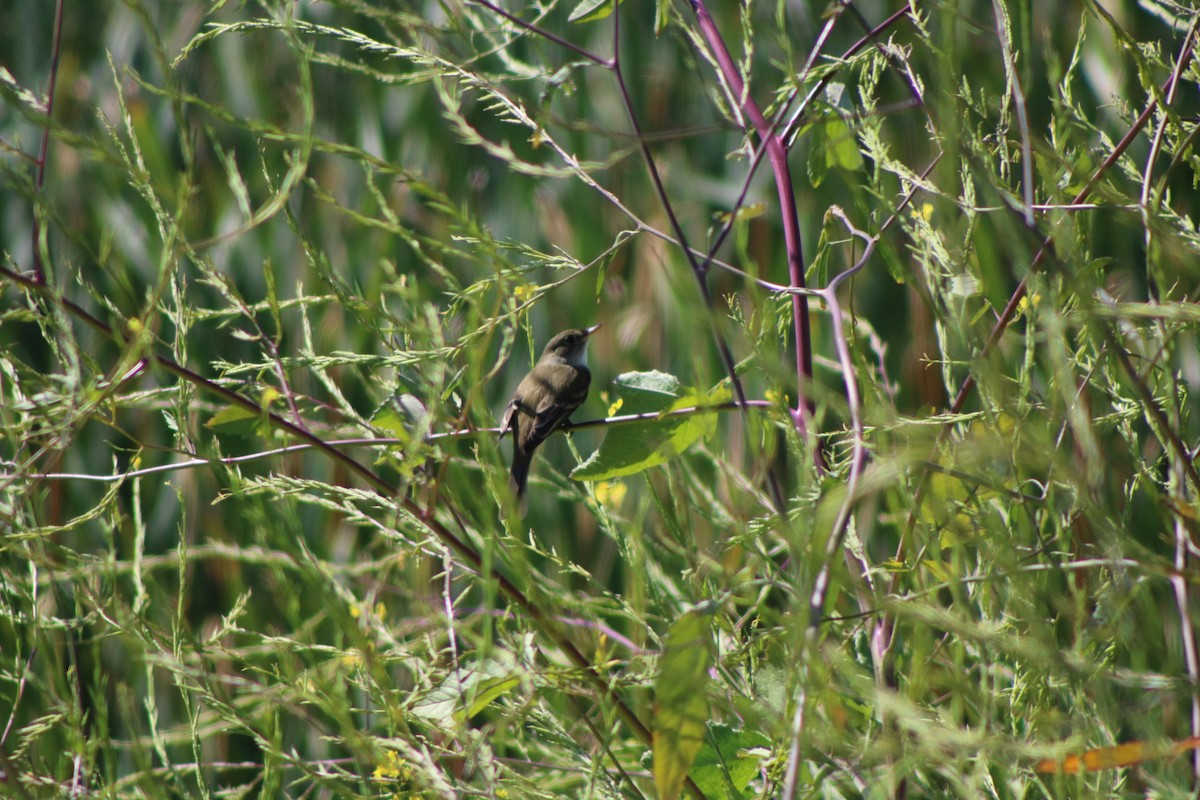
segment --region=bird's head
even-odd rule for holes
[[[542,361],[548,361],[562,362],[577,367],[586,367],[586,348],[589,337],[599,328],[600,324],[584,329],[572,329],[560,332],[549,341],[544,349],[541,357]]]

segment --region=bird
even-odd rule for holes
[[[511,468],[511,486],[519,499],[523,497],[534,451],[545,439],[565,422],[587,397],[591,376],[588,368],[586,347],[590,336],[601,327],[597,324],[589,328],[563,330],[548,341],[535,367],[519,382],[501,426],[501,437],[511,429],[513,436],[513,456]]]

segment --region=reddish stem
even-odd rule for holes
[[[784,143],[750,96],[734,62],[703,0],[691,0],[700,31],[708,44],[727,83],[764,143],[773,171],[780,204],[788,266],[789,282],[793,288],[805,288],[803,252],[794,192]],[[797,293],[792,296],[798,391],[797,405],[792,414],[794,424],[802,437],[807,437],[813,407],[807,391],[813,373],[810,323],[807,296]]]

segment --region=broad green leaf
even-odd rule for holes
[[[372,425],[380,431],[406,443],[409,439],[409,432],[401,412],[388,404],[379,408],[370,421]]]
[[[849,171],[856,171],[863,168],[863,160],[854,136],[845,120],[836,114],[831,114],[825,124],[825,155],[827,165]]]
[[[825,127],[820,124],[815,124],[801,131],[806,134],[809,141],[808,155],[806,163],[808,180],[812,189],[818,189],[823,182],[828,171],[829,164],[826,155]]]
[[[836,168],[848,171],[857,171],[862,169],[864,164],[856,139],[848,124],[835,110],[829,109],[824,115],[824,119],[805,129],[810,140],[809,154],[807,163],[809,180],[814,189],[821,184],[830,168]]]
[[[404,392],[378,408],[370,420],[373,426],[399,440],[401,445],[382,450],[375,464],[390,463],[397,469],[405,480],[411,480],[416,471],[431,454],[432,449],[425,441],[431,425],[431,416],[421,401],[413,395]]]
[[[596,481],[631,475],[664,463],[684,451],[699,439],[711,436],[716,430],[717,412],[701,412],[673,417],[650,418],[643,422],[613,426],[607,433],[598,450],[571,473],[575,480]],[[624,373],[614,381],[614,389],[621,399],[619,414],[667,414],[675,410],[699,406],[710,406],[729,401],[731,394],[727,387],[706,392],[682,386],[674,376],[660,372]]]
[[[415,440],[419,441],[427,435],[430,425],[430,414],[421,401],[412,394],[404,393],[395,397],[391,403],[385,403],[376,411],[371,420],[372,424],[379,429],[406,443]]]
[[[652,745],[655,782],[659,797],[668,800],[678,798],[689,770],[703,742],[708,718],[707,686],[709,679],[708,669],[711,658],[711,625],[716,606],[709,602],[697,605],[682,615],[670,628],[665,638],[656,679]]]
[[[464,718],[469,719],[485,709],[493,701],[509,691],[520,686],[521,678],[515,675],[510,675],[497,678],[492,678],[478,682],[475,693],[465,711]]]
[[[766,203],[762,201],[737,207],[736,212],[720,211],[713,214],[714,221],[722,224],[726,224],[732,219],[738,222],[746,222],[758,217],[765,213],[767,207]]]
[[[615,5],[614,0],[582,0],[571,13],[568,19],[570,22],[585,23],[601,20],[611,15]]]
[[[263,412],[252,411],[241,406],[230,405],[217,412],[205,423],[205,427],[211,430],[243,436],[252,436],[258,432],[263,418]]]
[[[452,682],[455,676],[452,676],[424,696],[411,707],[411,713],[415,716],[441,726],[448,727],[454,722],[456,710],[459,706],[459,687]]]
[[[512,665],[505,665],[492,660],[476,668],[462,668],[451,673],[436,687],[424,695],[411,707],[411,714],[445,727],[453,723],[463,723],[483,710],[497,698],[520,685],[521,678]]]
[[[747,788],[751,780],[759,773],[761,760],[770,757],[771,739],[759,732],[734,729],[722,724],[710,724],[704,741],[696,757],[690,772],[691,777],[709,800],[741,800],[755,796]]]
[[[655,27],[655,34],[656,38],[662,35],[666,28],[669,22],[670,0],[657,0],[656,4]]]

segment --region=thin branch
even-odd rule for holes
[[[791,146],[803,122],[804,116],[812,100],[820,94],[837,75],[831,71],[822,77],[809,92],[802,103],[779,134],[781,139]],[[914,1],[910,3],[906,2],[903,6],[878,25],[867,32],[840,56],[839,60],[846,61],[868,44],[873,43],[877,37],[901,19],[912,15],[918,2]],[[789,107],[799,90],[794,89],[783,107]],[[852,11],[857,10],[850,6]],[[917,100],[922,101],[918,95]]]
[[[264,413],[257,402],[202,376],[167,356],[155,353],[147,356],[161,369],[240,408],[262,415],[274,428],[295,437],[323,454],[365,482],[386,501],[396,504],[427,528],[442,544],[458,555],[475,574],[494,581],[508,600],[528,615],[535,626],[552,641],[583,674],[600,697],[612,703],[618,714],[643,744],[651,745],[651,730],[620,695],[605,673],[597,669],[562,630],[550,612],[534,602],[504,574],[489,566],[482,556],[465,538],[461,538],[410,499],[399,496],[399,487],[392,485],[367,466],[300,426],[270,411]],[[122,340],[110,326],[80,306],[33,279],[0,265],[0,275],[50,300],[93,329],[114,341]]]
[[[760,137],[759,144],[755,149],[737,201],[734,205],[727,221],[709,249],[709,256],[704,265],[711,263],[755,281],[765,288],[786,292],[807,293],[807,288],[788,287],[759,280],[736,268],[716,260],[714,256],[731,231],[736,220],[737,211],[743,207],[745,198],[766,150],[767,140]],[[859,50],[902,17],[910,13],[907,8],[894,14],[887,20],[874,28],[839,56],[836,60],[846,62]],[[778,137],[787,142],[788,133],[803,115],[809,102],[832,81],[838,71],[832,70],[821,78]],[[799,90],[793,89],[777,111],[770,130],[778,131]],[[798,83],[802,84],[814,64],[820,48],[819,44],[813,50],[798,78]],[[819,38],[819,42],[823,41],[835,18],[831,18]]]
[[[1009,38],[1011,29],[1009,16],[999,0],[993,0],[993,10],[996,21],[997,37],[999,41],[1005,69],[1012,96],[1021,138],[1022,156],[1022,171],[1023,217],[1027,227],[1034,228],[1033,203],[1032,147],[1025,99],[1010,44]]]
[[[642,131],[633,107],[632,97],[625,81],[619,58],[614,57],[612,68],[629,121],[636,134],[640,149],[654,188],[683,251],[690,264],[706,307],[712,310],[713,302],[707,283],[707,273],[704,266],[687,242],[687,237],[677,216],[648,145],[642,137]],[[711,326],[714,340],[737,401],[744,406],[749,401],[736,370],[736,363],[728,343],[717,327]],[[767,470],[768,487],[778,514],[785,520],[787,515],[787,504],[773,464]],[[614,42],[613,47],[614,54],[619,53],[619,22],[620,12],[619,7],[613,11]]]
[[[990,355],[1014,318],[1021,301],[1026,297],[1029,277],[1039,271],[1053,243],[1053,233],[1046,236],[1034,257],[1026,274],[1013,292],[987,338],[977,360],[984,360]],[[1100,181],[1132,144],[1148,122],[1158,105],[1158,97],[1152,94],[1145,108],[1071,202],[1072,206],[1080,205],[1088,198]],[[923,503],[929,483],[927,478],[920,481],[893,559],[902,563],[906,557],[908,542],[916,525],[917,513]],[[1189,35],[1184,41],[1177,63],[1184,66],[1177,68],[1162,88],[1164,95],[1174,96],[1171,90],[1194,53],[1195,35]],[[968,372],[946,415],[952,419],[962,411],[975,386],[974,373]],[[894,628],[886,614],[877,627],[872,637],[878,642],[879,656],[886,656],[893,644]],[[895,593],[900,581],[900,573],[896,573],[889,591]],[[940,444],[950,432],[947,426],[937,438]]]
[[[1172,454],[1188,483],[1194,496],[1200,496],[1200,474],[1186,444],[1170,424],[1166,416],[1143,379],[1133,365],[1125,348],[1106,325],[1103,330],[1104,338],[1141,399],[1143,409],[1153,430]]]
[[[864,251],[855,264],[835,277],[826,288],[818,293],[829,306],[832,319],[832,332],[844,382],[852,434],[852,458],[846,486],[846,497],[839,509],[827,541],[823,563],[815,581],[810,603],[809,627],[817,626],[822,615],[832,567],[836,554],[841,550],[866,458],[866,451],[860,398],[844,326],[844,318],[836,290],[842,283],[860,271],[874,252],[879,237],[868,235],[855,227],[840,208],[835,207],[830,211],[840,219],[851,234],[864,242]]]
[[[783,142],[751,97],[715,23],[702,0],[692,0],[691,4],[701,33],[711,49],[724,78],[735,94],[742,99],[742,110],[753,124],[764,146],[774,174],[783,228],[790,286],[805,288],[804,257],[795,197],[789,164]],[[807,300],[803,295],[793,294],[792,301],[794,346],[796,353],[797,403],[792,415],[793,423],[802,440],[809,439],[814,407],[809,394],[813,373],[811,330]],[[814,461],[820,469],[822,463],[819,447],[813,446]]]
[[[1008,326],[1015,317],[1017,309],[1027,293],[1028,275],[1036,273],[1041,267],[1053,243],[1053,233],[1046,236],[1033,259],[1027,274],[1018,284],[989,335],[978,358],[982,360],[989,356]],[[1149,103],[1108,156],[1097,168],[1084,186],[1071,201],[1071,205],[1082,204],[1090,195],[1101,179],[1131,145],[1148,122],[1158,104],[1157,97],[1151,96]],[[950,415],[960,413],[975,387],[974,373],[968,373],[949,410]],[[1194,37],[1188,37],[1180,58],[1181,63],[1186,63],[1193,53]],[[1163,87],[1164,94],[1175,84],[1175,75]]]
[[[520,27],[560,46],[595,64],[609,68],[614,67],[614,61],[602,58],[579,46],[542,28],[527,22],[514,15],[488,0],[467,0],[483,6]]]
[[[46,121],[43,129],[35,173],[32,240],[33,271],[37,282],[45,284],[46,277],[41,255],[41,227],[37,207],[37,202],[42,192],[49,147],[50,131],[52,124],[54,104],[59,66],[63,21],[63,0],[56,0],[49,79],[45,111]]]
[[[199,467],[219,464],[229,466],[319,449],[310,443],[288,445],[244,455],[215,458],[193,457],[183,461],[140,468],[110,475],[100,475],[85,473],[40,473],[0,474],[0,481],[12,481],[20,479],[35,480],[80,481],[111,483]],[[560,425],[554,433],[604,427],[611,427],[721,411],[750,408],[771,409],[775,404],[766,400],[749,400],[744,403],[730,402],[676,409],[669,412],[649,412],[616,416]],[[353,438],[323,440],[326,445],[336,448],[359,447],[384,447],[407,446],[412,440],[386,437],[357,437]],[[500,427],[476,427],[431,434],[424,441],[453,440],[481,436],[496,436],[506,432]]]
[[[1192,620],[1190,590],[1186,580],[1176,575],[1171,581],[1179,619],[1180,641],[1187,673],[1194,686],[1200,682],[1200,650]],[[1151,188],[1154,165],[1159,156],[1171,117],[1169,113],[1163,115],[1155,131],[1145,164],[1140,199],[1141,210],[1145,221],[1145,251],[1150,254],[1153,245],[1154,228],[1150,223],[1151,204],[1158,205],[1161,201],[1166,181],[1165,173],[1156,196],[1151,198]],[[1193,543],[1183,519],[1176,513],[1173,527],[1175,544],[1174,564],[1181,575],[1189,568],[1189,555]],[[1171,465],[1178,500],[1182,506],[1186,506],[1188,493],[1184,486],[1188,467],[1194,468],[1194,459],[1186,455],[1181,459],[1177,453]],[[1169,88],[1164,99],[1168,107],[1174,103],[1185,65],[1185,53],[1181,51],[1175,63]],[[1190,712],[1191,736],[1200,736],[1200,695],[1193,693]],[[1195,14],[1186,35],[1188,41],[1194,40],[1200,27],[1200,14]],[[1193,752],[1192,763],[1194,777],[1200,780],[1200,750]],[[1167,341],[1165,321],[1160,320],[1156,322],[1163,335],[1163,342]],[[1135,377],[1135,382],[1141,387],[1141,380]],[[1176,413],[1174,422],[1180,423]]]
[[[839,286],[862,269],[873,253],[878,237],[869,235],[856,228],[838,207],[831,212],[840,219],[851,234],[865,242],[864,251],[855,264],[835,277],[819,294],[829,306],[832,322],[832,331],[843,377],[852,432],[852,457],[843,501],[839,508],[826,543],[824,555],[811,592],[807,637],[814,642],[824,614],[824,607],[837,554],[842,550],[866,460],[866,450],[860,399],[854,368],[844,328],[844,319],[837,291]],[[807,690],[803,688],[797,700],[782,797],[794,798],[797,792]],[[869,582],[869,565],[855,561],[860,578]],[[847,551],[846,558],[854,562],[855,557]]]

